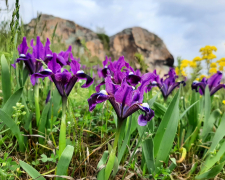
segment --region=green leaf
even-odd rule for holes
[[[113,149],[110,154],[109,159],[107,163],[107,165],[105,171],[105,180],[108,180],[110,176],[111,172],[113,168],[116,156],[115,153],[116,153],[114,149]]]
[[[46,180],[40,173],[31,166],[24,162],[20,160],[19,163],[22,168],[34,179],[37,180]]]
[[[38,131],[39,129],[39,134],[41,135],[45,134],[45,129],[47,120],[48,114],[50,107],[50,102],[48,102],[45,106],[42,113],[39,124],[39,128]],[[39,138],[39,143],[43,144],[44,143],[44,139],[43,138]]]
[[[26,68],[24,68],[23,71],[23,87],[25,84],[29,74],[29,70]]]
[[[98,164],[97,167],[97,169],[101,168],[101,166],[103,166],[107,163],[108,155],[109,157],[109,152],[108,151],[104,151],[104,152],[101,159]],[[105,177],[105,168],[106,167],[102,168],[99,172],[97,176],[97,180],[103,180]]]
[[[194,108],[193,107],[200,101],[197,101],[192,104],[181,114],[180,119],[182,119],[187,112],[190,111],[192,111],[190,110]]]
[[[44,154],[43,155],[42,153],[41,158],[42,156],[41,161],[45,163],[46,162],[48,161],[48,157]]]
[[[117,172],[119,168],[118,158],[116,156],[115,159],[113,169],[112,177],[114,178],[115,177]]]
[[[60,106],[61,99],[62,99],[56,87],[53,92],[52,102],[53,104],[53,117],[58,117],[58,113]]]
[[[67,175],[67,170],[68,168],[73,155],[74,149],[74,147],[70,145],[67,145],[63,152],[62,152],[61,156],[57,165],[56,175]],[[61,180],[64,178],[57,177],[56,180]]]
[[[26,151],[25,150],[24,143],[24,139],[21,133],[19,128],[15,122],[14,123],[13,119],[9,118],[11,117],[7,115],[4,111],[0,109],[0,119],[5,123],[7,127],[9,127],[12,132],[16,137],[18,141],[20,150],[22,152]]]
[[[142,140],[144,133],[141,133],[143,134],[139,137],[138,142],[134,149],[132,154],[129,160],[128,165],[130,165],[132,160],[134,157],[136,153],[135,153],[137,149],[142,141]],[[126,172],[125,170],[123,177],[122,178],[122,180],[124,180],[124,178],[126,174],[127,170],[129,166],[127,166],[126,168]]]
[[[210,148],[207,153],[213,152],[216,147],[219,143],[220,141],[225,135],[224,126],[225,128],[225,113],[224,113],[222,118],[221,121],[220,125],[219,125],[218,129],[217,129],[212,141],[212,143],[210,147]]]
[[[196,127],[198,123],[199,119],[200,103],[196,104],[192,107],[194,108],[191,108],[187,115],[188,123],[187,131],[186,135],[186,139],[187,138],[192,134]],[[191,103],[192,104],[197,101],[199,100],[199,93],[197,93],[193,90],[192,92]]]
[[[225,141],[224,141],[221,146],[219,150],[216,154],[217,155],[213,155],[213,153],[211,157],[210,155],[206,158],[205,162],[202,163],[202,165],[200,173],[201,174],[205,172],[211,168],[215,163],[220,161],[221,157],[224,155],[225,151]]]
[[[165,109],[167,108],[162,105],[156,102],[155,102],[153,106],[155,110],[155,116],[158,116],[156,117],[160,116],[164,116],[165,113],[167,109]]]
[[[148,168],[148,172],[151,173],[155,171],[154,153],[154,143],[152,138],[150,139],[146,139],[142,144],[142,148],[144,155],[147,167]],[[139,132],[139,136],[141,133],[142,132]]]
[[[205,94],[204,99],[205,97],[204,101],[205,99],[205,108],[204,106],[205,110],[205,116],[204,123],[209,121],[208,120],[208,119],[210,115],[211,111],[211,103],[210,94],[208,86],[205,88]]]
[[[10,73],[8,64],[6,59],[4,55],[5,54],[2,54],[1,59],[1,69],[2,83],[3,99],[3,100],[5,104],[6,102],[9,98],[11,95],[11,84]]]
[[[172,147],[173,143],[177,130],[179,118],[179,106],[180,88],[179,90],[174,97],[172,101],[167,109],[163,118],[156,133],[154,140],[154,157],[156,157],[156,167],[160,167],[162,163],[162,162],[166,162],[167,158],[168,160],[169,153]]]
[[[158,96],[158,94],[156,95],[148,101],[149,107],[151,108],[154,104]]]
[[[118,154],[118,164],[120,164],[122,158],[125,150],[126,150],[128,141],[130,136],[130,132],[132,120],[132,114],[127,122],[130,124],[128,124],[128,128],[126,133],[125,138],[123,142],[122,146],[119,151]]]
[[[16,105],[16,103],[20,100],[23,90],[23,88],[21,88],[17,90],[7,101],[4,105],[2,109],[4,112],[10,116],[11,116],[13,112],[13,108],[12,107]]]
[[[214,167],[210,170],[206,172],[195,177],[195,179],[200,180],[207,180],[213,178],[215,178],[216,175],[221,172],[221,169],[222,171],[224,164],[225,166],[225,162],[222,163]]]
[[[208,117],[210,118],[205,118],[205,119],[202,131],[201,136],[203,140],[203,142],[204,142],[208,134],[212,131],[213,125],[216,120],[220,115],[220,114],[219,110],[214,110],[210,116]]]
[[[193,108],[191,108],[188,114],[188,120],[189,124],[193,127],[196,127],[198,123],[197,119],[198,121],[199,106],[199,104],[195,104]],[[191,104],[194,104],[199,98],[199,93],[196,93],[194,90],[192,91]]]

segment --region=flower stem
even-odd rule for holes
[[[34,87],[34,96],[35,104],[36,118],[36,124],[38,128],[39,125],[40,118],[40,114],[39,99],[39,86],[38,81],[37,81]]]
[[[109,159],[106,166],[105,173],[105,180],[108,180],[112,171],[114,164],[116,156],[116,152],[119,138],[122,127],[122,121],[118,119],[118,123],[117,130],[115,136],[114,142],[113,144],[113,148],[109,156]]]
[[[62,153],[66,146],[66,111],[67,101],[67,97],[63,96],[62,99],[62,114],[61,125],[60,129],[59,142],[59,158],[60,158]]]

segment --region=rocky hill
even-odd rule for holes
[[[40,35],[44,37],[51,37],[55,28],[55,34],[60,37],[60,41],[68,45],[73,45],[73,47],[79,47],[79,49],[82,49],[82,40],[85,40],[86,46],[89,50],[92,56],[97,56],[102,62],[107,54],[111,55],[113,59],[117,59],[119,56],[123,55],[127,61],[134,65],[140,69],[144,65],[149,72],[156,68],[163,73],[168,72],[169,66],[173,67],[174,59],[170,53],[161,39],[156,35],[150,32],[145,29],[138,27],[129,28],[122,31],[113,36],[109,37],[108,48],[105,48],[102,41],[98,35],[94,32],[89,29],[83,27],[79,25],[72,21],[63,19],[49,15],[43,14],[37,19],[32,19],[30,23],[25,26],[31,35],[33,34]],[[137,58],[137,55],[142,55],[144,63],[139,61],[141,60]]]

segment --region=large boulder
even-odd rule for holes
[[[56,26],[57,24],[57,27],[55,31],[55,35],[58,37],[54,39],[60,39],[61,42],[66,44],[67,46],[69,45],[73,45],[74,49],[79,49],[80,54],[81,53],[85,51],[84,50],[82,44],[82,40],[85,40],[87,48],[88,48],[92,56],[96,56],[101,60],[103,61],[106,55],[104,49],[103,45],[97,34],[89,29],[86,28],[79,25],[72,21],[59,18],[60,17],[55,17],[51,15],[43,14],[41,14],[39,18],[32,19],[30,23],[26,25],[26,27],[29,32],[29,34],[34,35],[32,34],[43,36],[41,37],[47,38],[45,37],[51,38],[53,33]]]
[[[31,36],[39,35],[44,39],[48,37],[50,40],[55,30],[55,41],[65,44],[67,46],[72,45],[74,51],[79,51],[80,54],[84,53],[84,47],[82,44],[83,39],[86,43],[86,47],[90,50],[91,56],[97,56],[102,62],[105,58],[106,54],[110,54],[113,60],[117,59],[121,56],[124,56],[126,61],[128,61],[131,65],[137,69],[140,69],[148,71],[153,71],[155,68],[161,74],[168,73],[169,67],[173,67],[174,59],[170,53],[161,39],[156,35],[150,32],[145,29],[138,27],[129,28],[122,31],[110,37],[107,41],[103,42],[100,38],[101,36],[90,30],[75,23],[75,22],[50,15],[42,14],[38,18],[32,19],[30,23],[25,26]],[[141,56],[143,58],[136,58]]]
[[[169,67],[172,67],[174,62],[174,58],[173,57],[168,50],[166,46],[160,38],[156,35],[152,33],[145,29],[138,27],[132,27],[134,28],[129,28],[122,31],[113,36],[110,37],[110,51],[112,55],[113,59],[117,59],[119,56],[123,55],[127,61],[132,63],[135,64],[136,68],[140,68],[141,64],[137,60],[135,57],[135,52],[144,56],[144,62],[147,67],[146,69],[149,71],[156,69],[162,72],[159,74],[162,74],[168,72]],[[142,65],[143,67],[143,62]]]

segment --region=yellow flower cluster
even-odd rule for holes
[[[217,49],[215,46],[211,46],[207,45],[206,46],[201,48],[199,51],[200,53],[201,51],[202,59],[211,60],[216,58],[216,55],[214,54],[213,53],[214,50],[216,53]]]
[[[187,76],[186,72],[182,69],[184,68],[180,68],[180,70],[178,66],[177,68],[176,66],[175,71],[178,76],[180,75]]]
[[[225,58],[221,58],[221,59],[216,61],[217,64],[218,62],[219,68],[218,67],[219,71],[223,71],[225,66]]]
[[[198,56],[193,59],[194,62],[198,62],[204,60],[200,57]]]
[[[202,74],[203,75],[199,75],[201,76],[195,79],[198,81],[200,81],[204,78],[208,78],[208,76]]]
[[[181,63],[180,67],[181,73],[182,75],[187,76],[186,71],[185,73],[184,68],[188,67],[195,68],[197,67],[197,62],[201,61],[202,59],[200,57],[196,57],[191,61],[190,61],[186,59],[182,60]],[[179,70],[177,67],[177,72]]]
[[[201,53],[201,57],[198,56],[196,57],[191,61],[185,59],[181,61],[180,69],[179,73],[180,71],[182,75],[186,74],[184,70],[187,67],[196,68],[198,63],[200,66],[200,62],[203,60],[205,60],[207,64],[208,75],[211,75],[215,73],[219,70],[219,71],[223,71],[225,66],[225,58],[220,58],[222,59],[215,61],[217,62],[211,62],[213,61],[211,60],[216,58],[216,55],[212,53],[217,51],[217,48],[214,46],[205,45],[207,46],[200,48],[199,52]],[[201,81],[202,77],[200,77],[196,79]],[[178,72],[178,67],[176,72]]]

